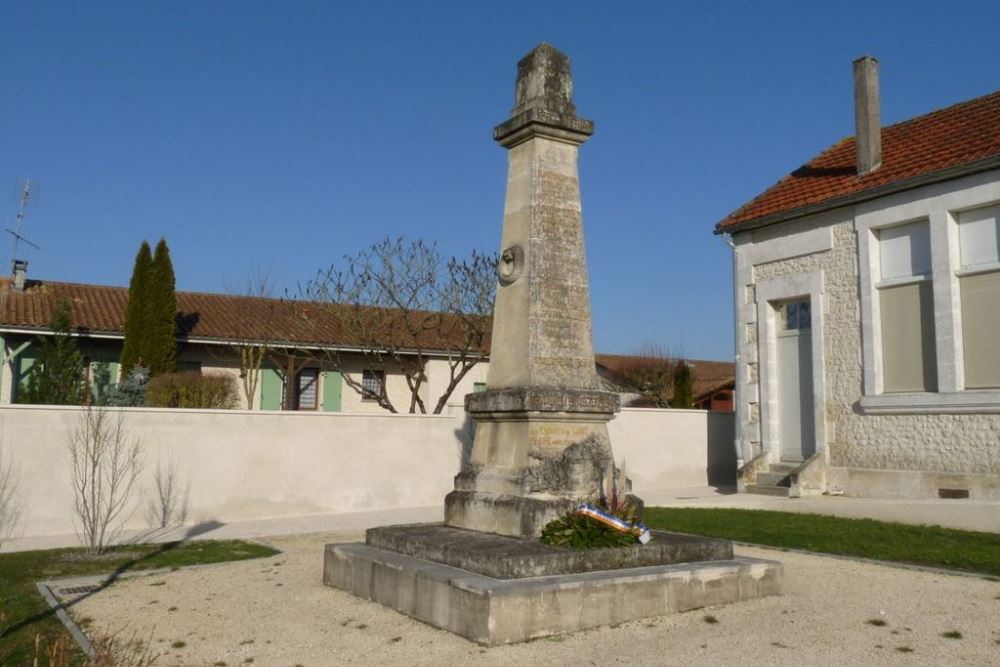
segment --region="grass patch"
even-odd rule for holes
[[[663,508],[653,507],[646,510],[645,523],[651,528],[716,537],[769,546],[929,566],[1000,576],[1000,534],[957,530],[930,526],[917,526],[864,519],[849,519],[822,515],[735,509],[695,508]]]
[[[956,630],[950,630],[942,633],[942,637],[950,639],[960,639],[963,637],[962,633]]]
[[[867,624],[878,627],[882,627],[887,625],[886,621],[880,618],[873,618],[866,621]]]
[[[114,557],[89,558],[81,548],[17,552],[0,554],[0,616],[7,616],[0,623],[0,665],[32,664],[36,634],[40,635],[42,650],[52,645],[65,630],[37,590],[35,582],[48,579],[169,568],[272,556],[279,552],[269,547],[242,541],[224,541],[201,541],[113,547]],[[83,656],[72,642],[73,664],[82,663]]]
[[[907,646],[898,646],[894,649],[898,652],[903,653],[910,653],[914,652],[914,648]]]
[[[186,642],[181,640],[177,640],[177,641],[172,642],[171,647],[175,649],[179,649],[183,648],[187,646]]]

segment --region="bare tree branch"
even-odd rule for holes
[[[263,364],[269,353],[273,352],[273,344],[280,334],[277,330],[281,300],[274,298],[275,289],[268,269],[253,264],[244,283],[240,287],[227,286],[227,291],[234,296],[252,297],[254,301],[246,303],[239,311],[239,329],[231,339],[229,348],[237,353],[239,361],[240,379],[247,409],[253,409],[254,401],[258,390]]]
[[[455,389],[471,368],[486,358],[496,283],[495,271],[496,257],[474,252],[468,260],[444,259],[435,245],[388,238],[322,271],[303,288],[306,299],[326,303],[343,337],[361,349],[366,370],[402,373],[409,391],[408,413],[426,413],[428,409],[424,388],[427,381],[427,365],[431,358],[443,357],[447,362],[449,377],[442,394],[433,402],[433,413],[440,413]],[[329,364],[340,372],[346,385],[363,396],[367,395],[347,357],[338,350],[327,354]],[[378,396],[371,397],[383,408],[391,412],[399,411],[387,394],[385,381]]]
[[[615,371],[622,386],[641,395],[642,402],[653,407],[662,408],[670,407],[674,391],[674,383],[679,359],[660,344],[646,343],[624,361]]]
[[[78,522],[81,539],[91,554],[99,554],[118,537],[123,525],[131,513],[130,507],[136,482],[143,468],[141,444],[137,438],[132,438],[125,427],[123,412],[117,411],[113,414],[103,407],[85,407],[70,432],[68,446],[71,460],[72,480],[74,492],[74,513]]]
[[[154,495],[147,505],[147,520],[150,526],[156,528],[164,528],[182,525],[185,521],[187,516],[189,492],[189,483],[182,483],[176,463],[172,458],[165,463],[158,459],[154,476]]]
[[[2,444],[0,444],[0,544],[5,539],[11,536],[19,522],[21,513],[21,508],[18,493],[18,475],[12,455],[4,451]]]

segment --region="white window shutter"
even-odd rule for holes
[[[929,237],[929,228],[926,222],[917,222],[886,229],[879,231],[879,244],[881,259],[881,280],[888,280],[927,275],[931,274],[931,261]]]
[[[964,212],[959,214],[959,228],[962,268],[972,268],[979,266],[1000,263],[1000,207],[991,207]]]

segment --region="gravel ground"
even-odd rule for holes
[[[277,537],[266,540],[286,553],[267,559],[190,569],[122,581],[76,605],[72,611],[77,620],[88,619],[88,630],[151,638],[160,665],[212,665],[321,666],[347,664],[366,665],[580,665],[862,665],[1000,665],[1000,583],[977,578],[946,575],[824,557],[754,548],[737,548],[739,554],[780,560],[785,566],[785,595],[664,617],[659,617],[516,645],[486,649],[377,605],[321,585],[323,544],[361,540],[360,533]],[[961,638],[943,637],[949,631],[961,632]]]

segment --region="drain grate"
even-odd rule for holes
[[[58,589],[57,593],[61,596],[79,595],[93,592],[98,590],[99,586],[95,584],[91,585],[77,586]]]

